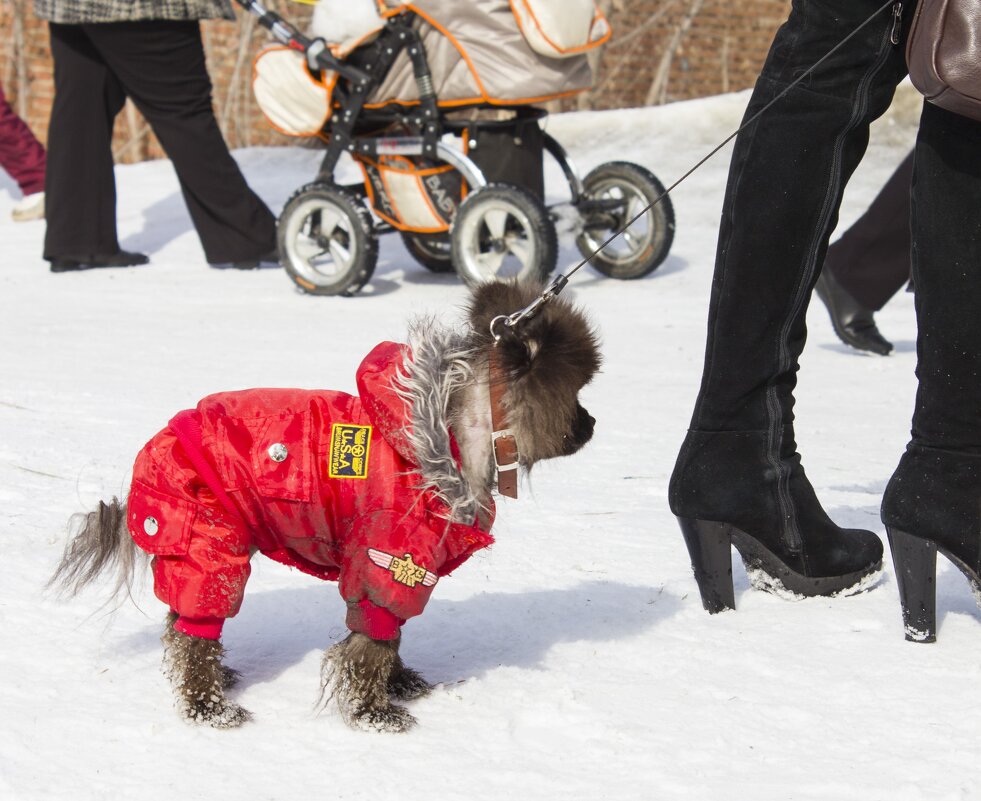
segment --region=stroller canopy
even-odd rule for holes
[[[379,7],[384,16],[412,11],[418,18],[418,28],[426,51],[439,104],[448,107],[479,104],[506,105],[537,103],[582,91],[592,85],[592,71],[585,52],[605,42],[610,36],[609,25],[591,0],[418,0],[404,3],[397,0],[380,0]],[[402,53],[369,101],[370,106],[413,103],[419,97],[408,54]],[[313,32],[331,41],[329,30]]]
[[[342,0],[347,12],[330,0],[317,7],[309,34],[327,40],[338,59],[355,58],[362,47],[369,47],[384,24],[384,17],[402,14],[410,15],[424,46],[439,107],[448,108],[534,104],[580,92],[592,85],[592,71],[586,52],[609,39],[610,26],[591,0],[418,0],[414,2],[383,0]],[[283,133],[295,136],[317,135],[330,119],[336,74],[310,75],[301,53],[279,46],[266,49],[256,58],[253,87],[257,101],[270,122]],[[403,50],[367,100],[366,108],[418,103],[419,93],[409,54]]]

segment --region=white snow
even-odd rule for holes
[[[376,279],[357,299],[317,298],[297,293],[281,270],[218,271],[207,268],[168,161],[118,168],[121,245],[151,254],[149,267],[51,275],[40,257],[44,224],[8,221],[18,193],[9,179],[0,184],[0,627],[0,798],[10,801],[112,799],[469,799],[961,799],[975,797],[981,697],[981,626],[969,585],[942,559],[939,580],[940,634],[936,645],[906,643],[890,562],[878,587],[857,596],[792,602],[752,590],[738,558],[735,564],[737,610],[710,617],[701,607],[680,533],[667,504],[667,481],[697,393],[718,221],[730,149],[726,148],[674,192],[678,234],[670,259],[647,280],[620,283],[584,268],[566,292],[590,310],[602,332],[606,365],[583,399],[598,421],[595,439],[580,456],[540,466],[520,500],[500,502],[496,545],[441,582],[425,614],[406,625],[402,655],[441,688],[411,706],[421,725],[404,736],[349,731],[334,711],[315,715],[321,652],[345,633],[337,588],[257,558],[242,613],[227,624],[224,642],[244,681],[231,695],[254,713],[256,721],[232,732],[193,727],[179,720],[160,667],[163,609],[146,583],[114,612],[101,608],[110,580],[66,604],[42,590],[61,553],[68,517],[125,490],[134,453],[177,412],[211,392],[254,386],[326,387],[354,391],[354,368],[375,342],[403,337],[408,317],[423,312],[457,318],[466,290],[454,276],[433,275],[411,261],[396,236],[384,237]],[[890,358],[861,356],[837,342],[820,302],[813,303],[797,398],[798,439],[809,476],[835,521],[884,533],[878,515],[881,492],[905,445],[915,389],[915,325],[911,295],[900,294],[878,316],[881,331],[897,345]],[[606,159],[636,160],[670,184],[738,125],[747,93],[657,108],[557,115],[548,124],[583,172]],[[299,148],[238,151],[250,184],[278,211],[291,192],[314,177],[320,154]],[[906,152],[914,131],[904,121],[882,124],[845,200],[842,223],[855,219]],[[560,255],[563,268],[580,258],[568,240]],[[549,168],[550,193],[560,196],[561,177]]]

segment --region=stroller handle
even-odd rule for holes
[[[238,4],[257,17],[259,24],[266,28],[278,42],[305,54],[311,70],[330,69],[358,85],[366,84],[370,78],[366,73],[335,58],[322,38],[309,38],[275,12],[268,10],[257,0],[237,0]]]

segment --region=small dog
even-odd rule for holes
[[[257,552],[323,579],[338,580],[351,633],[326,651],[322,664],[321,702],[336,701],[343,719],[352,727],[402,732],[416,722],[407,709],[391,701],[421,698],[432,686],[399,659],[401,625],[422,611],[437,581],[491,542],[495,476],[503,493],[516,496],[516,468],[576,452],[591,438],[595,421],[578,402],[578,394],[600,368],[596,335],[581,311],[554,297],[518,325],[504,325],[496,318],[526,307],[542,293],[542,287],[497,282],[476,288],[470,304],[468,330],[452,332],[427,319],[412,326],[408,345],[380,343],[358,369],[358,397],[339,392],[296,390],[248,390],[208,396],[193,410],[181,412],[139,452],[126,504],[115,499],[74,520],[75,532],[50,583],[73,595],[107,568],[117,570],[116,592],[129,588],[140,559],[151,555],[155,595],[168,606],[164,664],[183,718],[221,728],[237,726],[252,716],[224,695],[239,674],[222,663],[221,624],[239,610],[252,556]]]

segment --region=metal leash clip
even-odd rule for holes
[[[488,328],[496,346],[504,336],[504,332],[498,332],[498,326],[502,324],[513,332],[521,321],[533,317],[541,307],[562,291],[568,282],[568,277],[560,275],[531,303],[522,309],[510,315],[500,315],[493,318]]]

